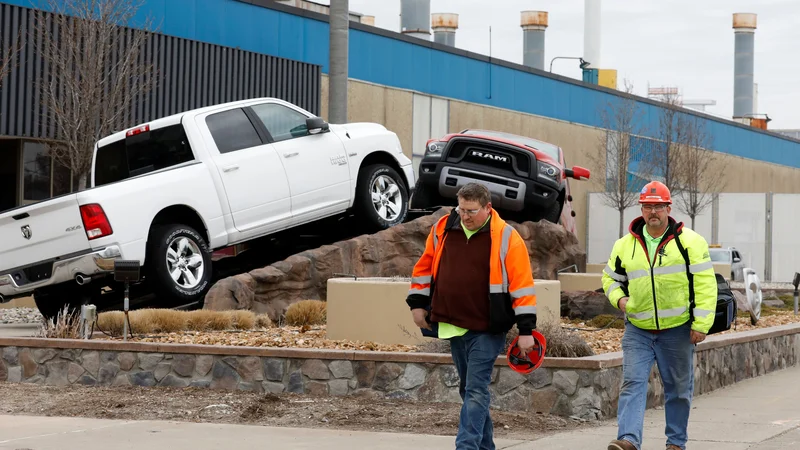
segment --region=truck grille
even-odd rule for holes
[[[510,172],[520,176],[529,176],[532,164],[533,154],[522,150],[517,150],[505,145],[469,139],[452,140],[447,151],[446,161],[458,163],[462,162],[492,167]]]

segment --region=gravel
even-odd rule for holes
[[[0,324],[19,324],[42,323],[42,316],[37,308],[30,308],[23,307],[17,308],[0,309]]]

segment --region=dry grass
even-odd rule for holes
[[[319,325],[326,324],[326,302],[317,300],[303,300],[290,305],[286,312],[285,316],[286,324],[290,326]]]
[[[43,322],[37,334],[39,337],[61,339],[81,339],[82,335],[81,331],[82,325],[80,311],[70,313],[68,306],[66,306],[57,314],[55,322],[52,318]]]
[[[224,311],[199,310],[191,311],[183,311],[167,309],[142,309],[129,311],[130,329],[133,334],[148,334],[167,333],[185,331],[207,331],[248,330],[256,328],[268,328],[273,326],[272,322],[267,315],[258,316],[251,311],[246,310]],[[124,313],[120,311],[111,311],[98,314],[97,329],[114,336],[122,336],[124,323]]]

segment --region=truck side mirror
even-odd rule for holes
[[[312,117],[307,119],[306,120],[306,126],[309,134],[317,134],[329,131],[329,124],[325,120],[320,117]]]

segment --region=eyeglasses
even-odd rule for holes
[[[643,211],[652,212],[650,211],[660,212],[664,211],[666,209],[667,205],[661,204],[657,205],[643,205],[642,208]]]
[[[480,212],[480,209],[463,209],[459,207],[456,207],[455,210],[458,214],[463,215],[474,216]]]

